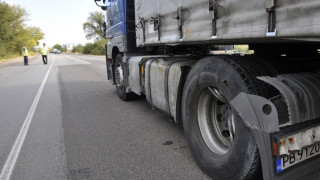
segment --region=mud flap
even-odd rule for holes
[[[251,131],[254,137],[258,147],[262,164],[263,174],[264,179],[272,180],[274,172],[273,158],[271,148],[270,134],[279,131],[279,126],[278,122],[277,111],[274,105],[268,100],[263,97],[241,93],[237,96],[230,102],[232,106],[237,112],[240,116],[246,125]]]

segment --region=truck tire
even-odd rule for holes
[[[126,89],[127,88],[125,84],[124,75],[124,71],[123,58],[122,54],[118,53],[115,59],[115,63],[114,67],[115,77],[117,93],[120,99],[124,101],[126,101],[132,99],[134,95],[132,92],[127,92]]]
[[[246,59],[223,56],[216,57],[212,56],[203,59],[195,64],[188,75],[183,91],[182,108],[182,115],[185,134],[192,153],[202,170],[214,179],[238,180],[243,179],[257,179],[261,178],[261,167],[258,149],[253,136],[250,131],[245,125],[238,114],[234,111],[229,102],[241,92],[263,96],[266,92],[271,97],[272,90],[269,91],[266,84],[257,79],[256,76],[265,75],[266,71],[260,72],[257,69],[263,68],[257,63],[249,63]]]

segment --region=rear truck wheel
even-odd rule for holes
[[[184,88],[183,95],[182,110],[183,124],[186,137],[192,153],[202,170],[214,179],[226,179],[230,180],[249,179],[257,179],[261,178],[261,169],[259,153],[254,138],[249,130],[242,121],[240,117],[230,105],[230,101],[241,92],[259,95],[272,96],[272,91],[269,91],[265,84],[257,79],[256,76],[267,75],[265,71],[259,72],[258,70],[263,68],[257,63],[251,63],[241,57],[237,58],[223,56],[213,57],[207,57],[195,64],[188,75]]]
[[[115,61],[114,69],[115,71],[115,77],[117,93],[120,99],[124,101],[130,100],[135,95],[131,92],[127,92],[126,89],[127,88],[125,84],[124,75],[124,68],[123,61],[123,57],[120,53],[116,56]]]

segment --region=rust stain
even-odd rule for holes
[[[190,28],[186,28],[185,35],[186,37],[190,37]]]
[[[164,72],[166,71],[162,68],[163,67],[158,66],[159,71]]]
[[[142,75],[144,75],[144,65],[143,67],[142,65],[141,70]]]

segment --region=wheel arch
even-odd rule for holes
[[[112,58],[114,61],[116,57],[119,52],[120,52],[118,47],[116,46],[115,45],[112,49]]]

